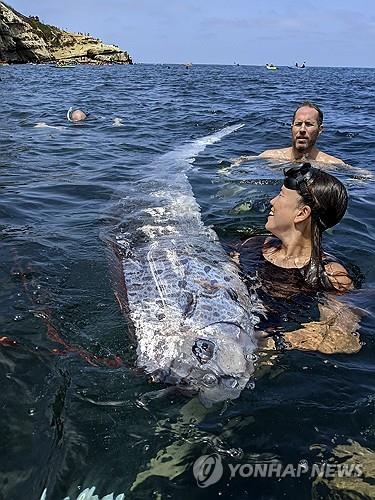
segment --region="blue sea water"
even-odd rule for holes
[[[312,480],[308,476],[276,478],[229,477],[228,464],[255,463],[277,460],[283,464],[320,463],[329,458],[335,446],[353,441],[374,450],[374,287],[375,283],[374,234],[374,179],[362,172],[375,173],[374,99],[375,69],[309,68],[303,71],[285,67],[273,72],[262,67],[150,65],[56,68],[45,65],[0,66],[1,125],[0,146],[1,324],[0,369],[2,383],[0,441],[0,498],[38,499],[45,487],[53,500],[76,495],[86,487],[96,485],[98,494],[125,492],[127,498],[255,498],[259,499],[312,498]],[[134,369],[134,349],[113,293],[102,234],[118,221],[122,192],[142,177],[152,161],[186,143],[238,122],[245,126],[211,146],[196,158],[189,177],[205,223],[214,227],[222,241],[239,241],[243,235],[262,232],[267,217],[269,201],[280,188],[281,167],[260,159],[223,173],[220,162],[243,154],[254,155],[268,148],[289,146],[291,115],[297,103],[307,99],[318,102],[325,114],[325,130],[318,141],[322,150],[344,159],[352,168],[331,170],[347,185],[351,201],[344,221],[327,236],[326,247],[358,273],[362,287],[349,293],[346,300],[361,313],[359,333],[363,346],[359,353],[326,355],[315,352],[287,351],[281,354],[270,370],[237,400],[205,412],[184,396],[154,397],[160,388]],[[224,476],[208,488],[199,488],[192,472],[196,458],[216,452],[223,458]],[[147,470],[149,462],[165,448],[177,463],[165,458],[164,477],[151,475],[130,490],[139,472]],[[66,121],[66,110],[77,105],[90,112],[89,120],[75,125]],[[123,126],[114,126],[114,118],[121,118]],[[35,127],[40,122],[57,128]],[[237,209],[247,202],[248,210]]]

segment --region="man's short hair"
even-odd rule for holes
[[[323,123],[323,113],[319,106],[314,103],[310,101],[304,101],[302,104],[298,105],[298,106],[295,110],[293,116],[292,123],[294,122],[295,116],[298,110],[303,107],[309,107],[315,109],[318,113],[318,124],[320,127]]]

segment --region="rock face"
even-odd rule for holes
[[[112,63],[133,64],[127,52],[114,45],[108,45],[89,35],[70,33],[53,26],[41,23],[38,17],[28,17],[24,16],[0,1],[0,61],[16,63],[60,61],[97,64]]]

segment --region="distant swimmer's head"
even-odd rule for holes
[[[67,119],[72,122],[77,122],[86,120],[86,119],[89,115],[89,114],[80,109],[75,109],[72,107],[70,107],[67,113]]]

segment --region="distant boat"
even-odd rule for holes
[[[268,63],[265,65],[268,70],[277,70],[278,68],[278,67],[271,63]]]
[[[304,61],[300,66],[296,61],[295,66],[297,69],[304,69],[306,68],[306,64]]]
[[[185,68],[188,69],[194,65],[190,62],[185,64]]]

